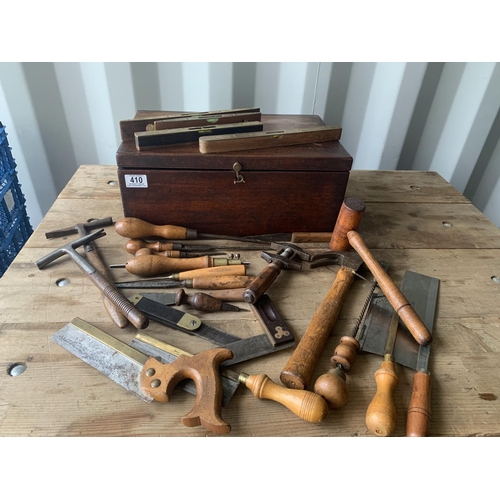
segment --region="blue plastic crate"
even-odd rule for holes
[[[15,162],[12,156],[11,149],[8,144],[7,135],[4,127],[0,121],[0,277],[2,276],[26,242],[33,231],[26,212],[25,199],[18,181]]]

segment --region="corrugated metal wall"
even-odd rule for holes
[[[133,117],[137,109],[200,111],[259,106],[263,113],[318,114],[328,124],[342,125],[343,130],[341,142],[354,158],[354,169],[407,170],[435,170],[467,197],[496,224],[500,226],[500,144],[500,63],[490,62],[409,63],[339,62],[257,62],[87,63],[50,62],[28,63],[0,63],[0,120],[6,126],[32,224],[36,226],[80,164],[115,164],[115,154],[120,142],[118,124],[120,120]]]

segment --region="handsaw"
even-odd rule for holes
[[[153,357],[146,355],[80,319],[75,317],[71,322],[53,335],[52,340],[114,381],[146,402],[150,403],[154,400],[165,403],[169,401],[171,393],[178,383],[186,378],[194,381],[196,388],[196,400],[192,410],[181,419],[184,425],[190,427],[201,425],[214,433],[225,434],[230,431],[230,427],[220,416],[223,391],[219,374],[220,362],[233,356],[230,350],[223,348],[210,349],[192,356],[187,356],[182,353],[170,364],[164,364]]]
[[[210,349],[194,355],[146,335],[138,334],[129,346],[79,318],[74,318],[71,322],[53,335],[52,340],[144,401],[149,403],[153,401],[167,402],[174,387],[178,387],[196,396],[196,401],[192,411],[181,419],[184,425],[191,427],[201,425],[216,433],[224,434],[230,431],[230,426],[220,418],[220,407],[227,404],[240,384],[244,385],[259,399],[267,399],[280,403],[299,417],[311,423],[322,422],[328,413],[328,407],[322,397],[312,392],[287,389],[274,383],[265,374],[251,375],[243,372],[237,373],[225,368],[219,369],[221,360],[230,356],[232,351],[222,348]]]
[[[179,310],[138,294],[129,299],[134,305],[150,319],[173,329],[198,336],[219,346],[229,348],[233,353],[233,358],[223,362],[221,366],[228,366],[252,359],[295,346],[296,342],[293,334],[269,296],[264,294],[255,305],[249,305],[265,333],[263,333],[244,339],[205,323],[197,316]]]

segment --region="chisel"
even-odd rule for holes
[[[154,276],[165,273],[170,272],[188,271],[203,268],[209,268],[236,265],[242,265],[249,264],[237,259],[231,259],[211,257],[210,256],[191,258],[171,258],[158,255],[141,255],[128,260],[125,264],[116,264],[109,266],[112,268],[124,268],[132,274],[140,276]]]
[[[133,239],[146,239],[155,237],[160,239],[175,240],[214,239],[223,239],[243,242],[269,245],[270,242],[277,241],[289,241],[292,237],[292,233],[279,233],[267,235],[240,237],[197,233],[197,230],[174,225],[155,225],[141,219],[130,217],[126,217],[116,221],[114,226],[117,233],[121,236]]]
[[[187,288],[193,288],[207,290],[219,290],[232,289],[246,287],[253,280],[253,276],[203,276],[182,280],[150,279],[133,281],[115,282],[115,288],[178,288],[182,287]]]

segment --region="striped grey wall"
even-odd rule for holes
[[[29,63],[0,63],[0,120],[6,126],[32,224],[36,226],[80,164],[115,164],[115,154],[120,142],[118,124],[120,120],[132,117],[137,109],[156,109],[194,111],[259,106],[263,113],[318,114],[328,124],[342,125],[343,131],[341,141],[354,158],[353,169],[398,169],[431,170],[439,173],[496,224],[500,226],[500,112],[500,62],[451,63],[297,62],[267,62],[83,63],[51,62]]]

